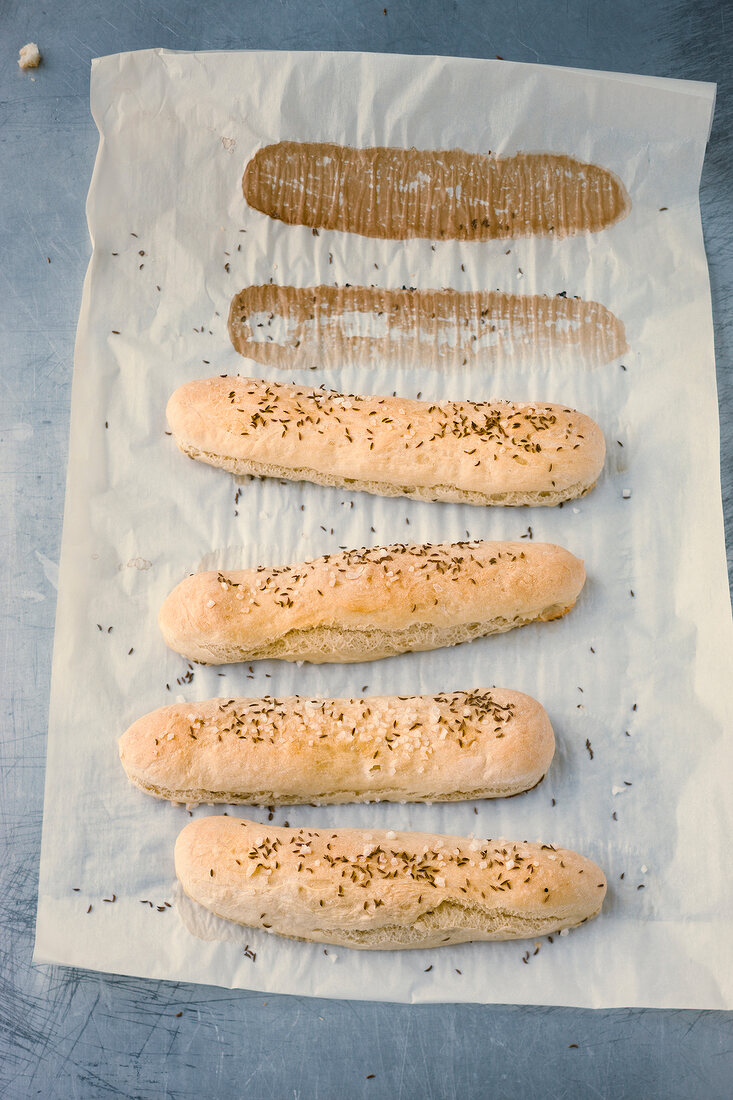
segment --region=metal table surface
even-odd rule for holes
[[[88,104],[89,68],[93,56],[156,46],[178,49],[292,48],[466,55],[718,81],[718,105],[702,182],[702,206],[715,313],[728,548],[733,547],[733,309],[732,42],[733,8],[722,0],[591,0],[488,2],[484,0],[239,0],[77,0],[43,6],[38,0],[5,0],[0,6],[0,357],[0,501],[2,737],[0,751],[0,1096],[11,1098],[167,1097],[276,1098],[529,1098],[534,1097],[723,1098],[733,1092],[733,1030],[729,1013],[634,1010],[588,1011],[554,1008],[453,1005],[409,1006],[272,996],[31,965],[43,798],[45,744],[54,619],[56,573],[62,525],[74,335],[89,244],[83,207],[98,141]],[[45,59],[35,74],[21,73],[15,62],[20,45],[36,39]]]

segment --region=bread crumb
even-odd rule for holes
[[[38,47],[36,43],[31,42],[25,45],[20,49],[19,54],[18,66],[24,70],[38,67],[41,61],[41,55]]]

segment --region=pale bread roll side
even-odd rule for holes
[[[175,872],[186,894],[219,917],[286,937],[361,949],[425,948],[476,940],[499,940],[537,937],[577,926],[599,913],[606,891],[606,879],[598,865],[570,850],[525,842],[496,841],[422,833],[356,829],[286,828],[223,816],[192,820],[179,834],[175,848]]]
[[[534,787],[545,776],[554,752],[554,735],[545,709],[529,696],[514,691],[483,689],[428,696],[341,699],[281,698],[221,698],[163,707],[137,720],[119,739],[120,760],[130,780],[145,792],[164,799],[186,803],[231,803],[268,805],[302,803],[330,804],[371,801],[451,801],[512,796]]]
[[[231,343],[242,356],[278,368],[330,369],[350,365],[422,366],[440,368],[498,362],[530,356],[541,363],[571,354],[585,367],[610,362],[628,350],[623,322],[602,304],[564,295],[521,295],[495,291],[458,291],[452,288],[430,289],[319,285],[306,288],[268,284],[246,286],[231,301],[228,324]]]
[[[356,148],[330,143],[284,141],[260,148],[246,166],[242,183],[246,203],[272,218],[291,224],[348,232],[385,240],[416,239],[479,241],[538,235],[558,238],[605,229],[627,215],[632,205],[623,183],[610,170],[558,153],[519,153],[508,157],[470,153],[460,149],[424,150],[389,147]]]
[[[573,606],[586,578],[583,563],[562,547],[542,543],[474,541],[433,545],[398,545],[345,551],[293,565],[224,572],[203,572],[186,577],[166,598],[159,613],[159,625],[168,646],[190,659],[207,665],[268,658],[318,663],[368,661],[412,650],[431,650],[563,615]]]
[[[168,423],[180,449],[189,456],[238,475],[267,476],[306,481],[387,496],[498,506],[552,505],[584,495],[595,485],[605,460],[605,442],[600,428],[589,417],[559,404],[452,401],[429,402],[389,396],[360,396],[252,378],[216,377],[184,384],[171,396],[167,408]]]

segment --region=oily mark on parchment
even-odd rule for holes
[[[549,356],[573,351],[590,365],[609,362],[628,350],[623,323],[602,304],[563,296],[517,295],[506,292],[397,289],[358,286],[334,287],[324,285],[302,288],[269,284],[244,287],[232,300],[228,324],[231,341],[240,354],[261,363],[279,367],[323,368],[385,361],[436,367],[499,360],[539,352]]]
[[[354,148],[338,144],[285,141],[262,147],[247,164],[242,183],[244,196],[249,205],[269,216],[289,224],[343,231],[386,240],[417,239],[478,241],[538,235],[562,238],[580,232],[604,230],[628,214],[632,203],[622,182],[609,170],[559,153],[520,153],[507,157],[469,153],[463,150],[423,150],[388,147]]]

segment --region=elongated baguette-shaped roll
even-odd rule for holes
[[[215,699],[163,707],[137,720],[119,740],[120,759],[130,780],[147,793],[176,802],[215,802],[248,804],[335,803],[374,801],[451,801],[512,796],[533,787],[544,777],[554,753],[554,736],[547,714],[537,701],[519,692],[483,689],[431,696],[342,699],[278,698]]]
[[[631,203],[622,182],[610,171],[565,155],[548,153],[521,153],[506,157],[469,153],[460,149],[434,151],[388,147],[356,148],[336,144],[284,141],[261,148],[248,163],[243,177],[243,194],[249,205],[273,218],[291,224],[342,231],[389,240],[416,238],[475,241],[539,235],[560,238],[582,231],[598,231],[615,223],[629,212]]]
[[[529,356],[542,361],[573,352],[586,366],[609,362],[627,351],[624,324],[602,304],[561,295],[524,295],[484,291],[393,289],[359,286],[335,287],[322,285],[303,288],[269,284],[244,287],[231,301],[228,326],[232,344],[241,355],[267,365],[282,368],[340,368],[346,363],[358,365],[388,362],[392,365],[445,367],[499,361]]]
[[[209,817],[191,821],[178,836],[175,848],[175,870],[186,895],[222,918],[291,938],[365,949],[391,949],[432,947],[475,940],[500,940],[542,936],[580,924],[599,913],[606,891],[606,879],[599,866],[572,851],[545,845],[409,832],[351,829],[284,828],[228,817]]]
[[[589,417],[561,405],[457,401],[428,402],[385,396],[359,396],[257,379],[218,377],[184,384],[172,395],[167,408],[168,421],[179,448],[191,457],[236,474],[301,480],[382,495],[483,505],[553,505],[582,495],[594,486],[604,463],[605,443],[601,430]]]
[[[168,646],[194,661],[213,664],[268,658],[321,662],[354,662],[377,659],[411,650],[429,650],[500,632],[538,620],[550,620],[562,616],[573,606],[586,578],[583,563],[562,547],[539,543],[477,541],[434,545],[397,545],[341,552],[293,565],[228,572],[203,572],[186,577],[167,597],[159,614],[159,624]]]

